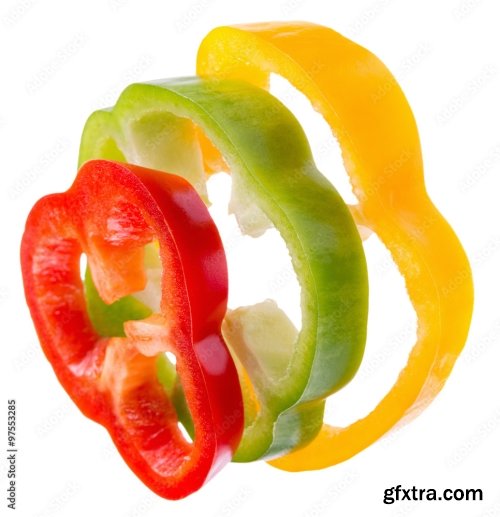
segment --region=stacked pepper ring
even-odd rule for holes
[[[72,187],[65,193],[46,196],[35,205],[29,216],[22,242],[21,259],[26,297],[43,349],[62,385],[83,413],[106,427],[124,459],[145,484],[161,496],[176,499],[192,493],[229,461],[240,440],[243,426],[243,409],[237,373],[221,335],[221,324],[227,302],[227,269],[219,234],[204,204],[189,183],[177,176],[132,166],[103,161],[91,161],[82,167]],[[103,338],[94,330],[88,317],[80,272],[80,255],[86,254],[99,293],[108,304],[129,293],[144,288],[146,279],[143,265],[144,247],[154,239],[158,242],[163,267],[161,306],[159,312],[141,320],[125,323],[125,337]],[[182,436],[176,412],[156,374],[156,361],[167,351],[174,353],[195,428],[195,436],[192,444]],[[224,425],[228,415],[232,416],[231,426]]]
[[[384,64],[372,53],[329,28],[309,23],[268,23],[217,28],[206,36],[199,47],[197,69],[200,75],[243,79],[266,89],[270,73],[281,75],[308,97],[314,107],[327,121],[340,144],[346,169],[359,204],[353,210],[357,221],[374,232],[389,250],[405,281],[406,287],[417,316],[417,339],[406,366],[391,389],[371,413],[345,428],[324,426],[319,436],[307,447],[271,464],[289,471],[324,468],[349,458],[371,444],[404,418],[408,420],[426,407],[441,389],[465,343],[471,319],[473,299],[472,275],[466,255],[454,232],[429,198],[424,185],[422,158],[417,128],[411,109],[399,85]],[[213,149],[207,147],[207,154],[213,154]]]
[[[184,175],[193,181],[201,195],[205,194],[205,177],[198,148],[200,133],[221,152],[231,167],[234,186],[232,208],[243,231],[257,235],[273,224],[280,233],[288,247],[301,288],[303,323],[299,334],[284,313],[271,301],[232,311],[226,316],[224,337],[240,365],[245,408],[245,431],[235,457],[236,461],[249,461],[281,454],[308,442],[319,432],[322,422],[325,397],[342,387],[354,374],[360,363],[365,341],[368,297],[366,266],[360,238],[348,209],[334,188],[315,167],[303,130],[290,112],[276,99],[265,91],[238,81],[216,81],[193,78],[132,85],[123,92],[113,109],[92,113],[84,128],[80,151],[80,163],[96,158],[107,159],[116,158]]]

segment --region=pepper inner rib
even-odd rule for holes
[[[187,443],[194,443],[195,431],[192,416],[186,401],[181,377],[177,374],[175,353],[168,345],[169,336],[167,331],[168,323],[160,314],[162,293],[161,286],[162,265],[159,254],[159,242],[153,237],[152,241],[143,246],[143,271],[141,275],[146,282],[143,289],[139,291],[133,291],[137,286],[135,282],[127,288],[122,285],[120,293],[125,295],[111,304],[100,301],[101,309],[107,310],[105,305],[121,305],[120,318],[110,323],[109,319],[103,322],[103,314],[97,316],[95,304],[96,295],[102,298],[98,288],[92,280],[90,271],[87,272],[86,290],[87,306],[91,298],[90,313],[95,319],[93,325],[97,332],[110,337],[117,347],[134,348],[138,354],[155,358],[154,366],[143,364],[148,375],[156,376],[167,396],[172,402],[179,430]],[[104,365],[101,386],[107,386],[110,392],[121,391],[119,386],[113,385],[114,379],[106,374],[106,365]],[[109,361],[113,366],[121,356],[113,354]],[[124,368],[128,357],[120,358]],[[139,359],[137,354],[131,354],[130,357]],[[112,312],[114,318],[116,313]]]

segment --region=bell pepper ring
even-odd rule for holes
[[[346,170],[359,203],[352,209],[358,223],[372,230],[389,250],[405,281],[407,290],[417,316],[417,339],[406,365],[392,388],[369,414],[345,428],[324,425],[316,439],[303,449],[271,462],[273,466],[290,471],[313,470],[327,467],[348,459],[374,442],[401,420],[409,420],[422,411],[441,390],[466,340],[472,314],[473,298],[472,274],[466,255],[454,232],[432,203],[425,189],[421,151],[417,127],[410,107],[398,83],[382,62],[369,51],[328,28],[305,22],[266,23],[221,27],[212,30],[200,44],[197,61],[198,75],[243,80],[267,89],[271,72],[280,75],[306,96],[330,126],[340,145]],[[219,159],[213,148],[207,147],[205,151],[209,163],[217,164]]]
[[[68,192],[46,196],[36,203],[28,217],[21,247],[21,261],[26,299],[43,349],[63,387],[85,416],[105,426],[128,467],[152,490],[168,500],[182,498],[197,490],[230,460],[240,440],[243,428],[243,407],[237,371],[221,335],[221,322],[226,310],[227,294],[227,267],[220,237],[205,205],[188,182],[177,176],[134,166],[100,160],[85,163]],[[99,295],[109,304],[145,287],[144,246],[153,241],[158,243],[163,271],[161,279],[161,309],[143,319],[124,322],[124,337],[103,337],[95,331],[88,316],[80,272],[80,255],[85,252]],[[194,425],[193,443],[183,437],[174,407],[157,376],[157,364],[167,350],[177,357],[176,367]]]
[[[292,114],[277,100],[264,90],[242,82],[188,78],[131,85],[122,94],[113,108],[94,112],[86,123],[80,147],[80,163],[93,158],[118,159],[173,172],[189,179],[202,196],[206,196],[206,177],[200,146],[200,140],[219,151],[232,173],[233,189],[230,207],[244,233],[257,237],[272,225],[279,231],[288,248],[301,289],[302,327],[299,333],[276,303],[268,301],[228,312],[223,325],[223,334],[238,366],[245,408],[245,431],[234,461],[248,461],[280,455],[308,442],[318,433],[322,425],[325,397],[349,382],[360,364],[366,336],[368,294],[366,266],[362,244],[350,212],[336,191],[316,168],[304,132]]]

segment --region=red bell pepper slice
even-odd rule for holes
[[[206,207],[189,183],[180,177],[135,166],[99,160],[85,163],[68,192],[43,197],[33,208],[28,218],[21,248],[21,259],[26,298],[43,349],[62,385],[83,413],[106,428],[124,459],[137,476],[158,495],[171,499],[185,497],[199,488],[231,458],[239,442],[243,428],[243,412],[240,386],[233,361],[221,337],[220,326],[226,310],[227,292],[227,267],[220,237]],[[101,337],[93,329],[86,308],[79,263],[81,254],[85,252],[99,294],[107,304],[145,287],[146,281],[143,264],[144,246],[154,240],[158,240],[163,270],[161,311],[145,319],[125,322],[125,337]],[[181,380],[194,424],[194,439],[192,443],[182,435],[174,407],[156,374],[156,360],[167,351],[175,352],[177,373]]]

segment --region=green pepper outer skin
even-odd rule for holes
[[[199,126],[221,152],[235,177],[243,184],[249,197],[267,216],[286,242],[301,289],[302,326],[286,376],[267,389],[262,412],[246,431],[234,460],[248,461],[279,456],[312,440],[321,427],[325,397],[341,388],[352,378],[359,366],[365,346],[368,305],[368,284],[366,263],[361,241],[349,210],[336,190],[316,168],[307,139],[299,123],[287,108],[266,91],[239,81],[193,78],[185,78],[130,85],[124,90],[113,109],[96,111],[88,119],[82,136],[79,163],[98,158],[127,161],[135,124],[145,117],[154,117],[156,126],[164,114],[166,130],[186,118]]]

